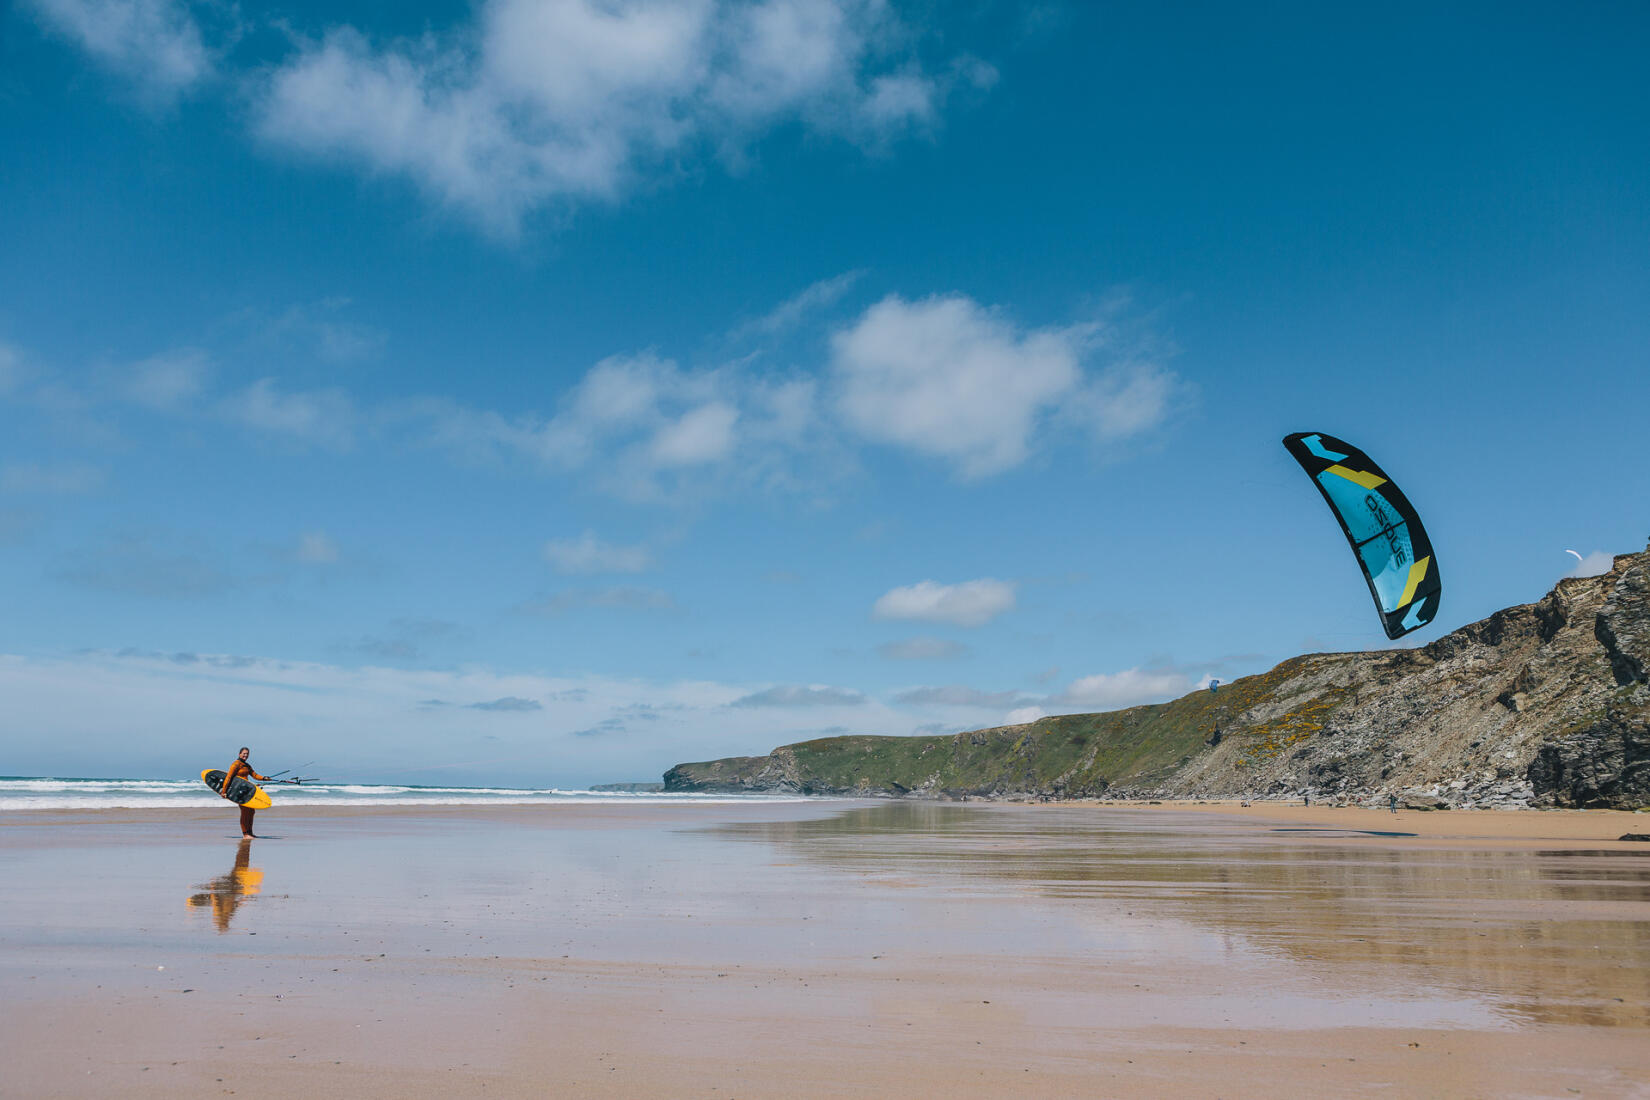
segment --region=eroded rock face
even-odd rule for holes
[[[1068,797],[1171,798],[1310,795],[1313,801],[1346,801],[1491,808],[1542,805],[1636,808],[1650,805],[1650,554],[1619,555],[1606,575],[1563,580],[1537,603],[1507,608],[1420,648],[1303,656],[1221,687],[1218,698],[1200,692],[1169,703],[1102,715],[1056,716],[1026,725],[940,737],[917,756],[877,748],[913,739],[857,737],[851,746],[785,746],[767,756],[678,765],[665,778],[672,790],[778,790],[912,797],[1064,798]],[[1074,740],[1071,726],[1087,722],[1082,741]]]
[[[1650,615],[1645,612],[1650,606],[1650,553],[1636,557],[1623,569],[1609,600],[1596,616],[1594,636],[1605,649],[1617,684],[1623,686],[1646,683],[1650,678]]]
[[[1607,708],[1599,719],[1563,738],[1542,745],[1530,767],[1529,776],[1539,803],[1584,808],[1636,809],[1650,804],[1650,690],[1643,690],[1638,699]]]
[[[1539,803],[1565,806],[1634,809],[1650,804],[1650,554],[1617,558],[1607,598],[1594,616],[1593,636],[1601,647],[1615,690],[1602,700],[1598,710],[1542,744],[1530,766],[1529,777]]]

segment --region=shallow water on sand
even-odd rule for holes
[[[1240,952],[1277,956],[1356,1002],[1391,997],[1411,1005],[1474,1002],[1509,1022],[1524,1019],[1571,1024],[1650,1027],[1650,851],[1564,849],[1528,850],[1409,845],[1406,833],[1254,825],[1169,812],[1146,817],[1135,811],[991,808],[897,804],[853,810],[822,819],[725,826],[724,833],[778,845],[802,859],[848,873],[938,880],[957,890],[1024,892],[1045,898],[1069,919],[1109,927],[1094,951],[1203,953],[1212,967]],[[1265,991],[1248,989],[1244,995],[1265,1002]]]
[[[495,1088],[563,1087],[624,1095],[713,1093],[733,1066],[758,1096],[812,1073],[806,1095],[890,1088],[914,1096],[940,1085],[992,1093],[1032,1086],[1051,1096],[1159,1092],[1273,1095],[1278,1087],[1455,1094],[1630,1094],[1650,1070],[1650,852],[1582,845],[1516,849],[1163,810],[952,804],[759,804],[259,814],[271,838],[237,844],[223,814],[0,815],[0,997],[25,1007],[0,1037],[0,1059],[57,1083],[69,1065],[91,1091],[196,1089],[235,1059],[262,1066],[262,1085],[316,1090],[353,1065],[351,1096],[422,1087],[426,1074],[486,1063]],[[1264,1049],[1240,1083],[1225,1080],[1230,1058]],[[286,1053],[266,1063],[271,1035]],[[292,1077],[313,1062],[326,1077]]]

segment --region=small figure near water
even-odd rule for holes
[[[220,791],[220,797],[229,799],[228,791],[231,783],[237,778],[244,776],[263,781],[269,781],[269,777],[258,773],[248,764],[249,747],[242,747],[239,751],[237,759],[228,770]],[[243,804],[240,808],[240,823],[243,838],[254,838],[253,825],[255,810]]]

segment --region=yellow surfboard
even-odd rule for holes
[[[261,788],[243,776],[237,778],[232,782],[228,793],[230,800],[251,809],[263,809],[273,805],[270,796]],[[207,769],[200,774],[204,783],[215,792],[222,793],[222,786],[227,774],[223,770]]]

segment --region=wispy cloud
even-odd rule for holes
[[[837,303],[864,275],[864,271],[854,270],[815,282],[799,293],[770,310],[766,315],[738,326],[729,335],[730,342],[741,342],[753,339],[770,339],[795,329],[814,314]]]
[[[616,586],[605,588],[587,588],[563,590],[548,597],[522,605],[521,610],[530,614],[556,617],[579,609],[605,609],[658,612],[676,610],[676,600],[669,593],[654,589],[630,586]]]
[[[781,685],[747,695],[733,701],[729,705],[735,707],[789,708],[807,707],[860,706],[868,701],[861,692],[836,687],[816,686]]]
[[[84,464],[48,465],[33,463],[7,463],[0,466],[0,492],[21,494],[76,495],[91,493],[103,488],[106,479],[104,471],[100,468]]]
[[[905,661],[948,660],[966,656],[969,651],[968,646],[953,640],[928,637],[918,637],[880,644],[876,649],[884,659]]]
[[[651,564],[651,557],[645,547],[619,545],[601,541],[592,531],[586,531],[575,539],[556,539],[548,541],[544,548],[545,557],[558,572],[566,574],[637,573],[647,570]]]
[[[415,660],[422,656],[420,648],[414,642],[401,638],[388,638],[366,637],[354,646],[344,648],[367,656],[397,661],[408,660]]]
[[[381,329],[348,319],[344,312],[351,304],[348,298],[330,298],[319,301],[290,306],[263,325],[269,338],[292,340],[300,345],[308,344],[323,361],[345,364],[377,357],[387,342],[387,334]]]
[[[177,411],[190,404],[203,393],[211,368],[210,356],[200,348],[176,348],[151,356],[114,373],[113,385],[120,397],[146,407],[166,411]]]
[[[229,351],[182,345],[121,366],[94,368],[77,385],[73,371],[47,372],[47,383],[11,386],[28,403],[118,440],[121,411],[136,407],[186,420],[249,428],[252,436],[298,448],[346,452],[361,444],[436,450],[463,464],[514,467],[552,475],[577,475],[582,485],[625,500],[684,508],[733,493],[807,494],[825,501],[859,470],[868,446],[892,445],[949,462],[966,479],[1007,471],[1079,430],[1095,442],[1134,438],[1163,424],[1184,397],[1185,385],[1169,371],[1136,361],[1096,369],[1089,360],[1089,323],[1029,332],[964,297],[938,297],[912,302],[890,295],[828,340],[822,324],[811,332],[831,348],[814,368],[760,369],[751,358],[691,367],[649,350],[604,357],[568,386],[550,410],[475,408],[438,395],[363,400],[338,385],[311,389],[268,374],[249,383],[222,380],[239,358],[256,358],[273,321],[236,315]],[[565,572],[639,572],[645,549],[605,545],[590,534],[547,544],[546,559]],[[803,312],[801,298],[823,303],[848,285],[852,274],[824,281],[775,312],[789,316]],[[22,375],[20,351],[0,344],[0,384]],[[954,622],[954,614],[899,612],[895,600],[879,615]]]
[[[25,374],[25,367],[22,354],[15,346],[0,340],[0,396],[5,396],[20,384]]]
[[[250,427],[270,436],[305,445],[314,445],[333,450],[346,450],[353,444],[355,415],[352,399],[342,389],[332,388],[314,391],[282,393],[274,378],[264,378],[222,401],[221,411],[227,419]]]
[[[445,767],[488,737],[500,738],[498,756],[476,768],[482,781],[507,767],[514,783],[599,775],[633,779],[658,774],[673,763],[760,752],[841,729],[850,715],[854,730],[907,736],[1029,721],[1045,712],[1105,709],[1181,694],[1191,680],[1184,672],[1146,673],[1139,669],[1078,681],[1065,696],[1042,700],[957,685],[912,691],[891,705],[844,684],[749,684],[498,672],[483,667],[411,668],[372,663],[350,666],[244,655],[128,650],[40,658],[0,653],[0,691],[9,721],[32,735],[11,747],[10,766],[24,770],[61,767],[64,743],[135,775],[181,769],[197,756],[200,728],[212,728],[227,740],[254,744],[272,728],[280,728],[282,749],[294,760],[324,758],[329,774],[347,778],[356,769],[378,781],[397,781],[420,769]]]
[[[1135,667],[1115,673],[1101,673],[1080,678],[1072,682],[1055,701],[1066,706],[1108,710],[1127,707],[1177,697],[1196,688],[1198,683],[1195,677],[1176,669],[1154,670]]]
[[[138,534],[111,538],[99,546],[68,555],[56,574],[60,580],[82,587],[117,594],[166,599],[189,599],[210,596],[232,589],[240,583],[234,576],[205,560],[200,549],[159,542],[150,536]]]
[[[591,471],[595,483],[622,497],[651,500],[679,494],[690,485],[727,481],[744,485],[782,484],[788,480],[787,467],[811,445],[818,430],[813,382],[805,377],[758,377],[731,368],[685,369],[673,361],[646,353],[602,359],[564,396],[555,415],[548,418],[528,413],[512,416],[435,401],[409,402],[387,418],[421,434],[427,443],[472,461],[524,458],[543,469],[556,472]]]
[[[24,0],[45,28],[75,43],[99,63],[134,83],[144,97],[157,105],[169,105],[184,91],[206,78],[212,71],[213,59],[203,39],[202,30],[188,4],[173,0]]]
[[[907,705],[981,708],[999,710],[1038,704],[1038,700],[1028,699],[1017,692],[990,692],[959,685],[912,688],[895,696],[895,702]]]
[[[23,510],[0,508],[0,546],[13,546],[24,545],[34,534],[39,526],[39,517],[32,512]]]
[[[981,627],[1015,607],[1015,584],[990,578],[983,578],[952,585],[942,585],[930,580],[892,589],[877,600],[873,608],[873,617],[886,620],[908,620],[944,623],[964,627]]]
[[[284,760],[320,759],[329,776],[394,782],[470,759],[487,737],[490,757],[465,777],[494,782],[504,768],[515,783],[656,777],[672,763],[767,749],[820,734],[820,715],[833,715],[832,702],[852,708],[856,728],[905,734],[930,716],[883,706],[846,688],[822,689],[826,697],[798,705],[728,705],[772,689],[758,685],[503,673],[476,667],[433,669],[357,666],[191,652],[184,661],[168,653],[89,651],[53,659],[0,653],[0,689],[8,721],[32,734],[9,748],[8,765],[39,775],[62,766],[65,743],[128,775],[184,771],[199,753],[199,729],[209,728],[231,743],[267,744],[276,728]],[[539,711],[508,700],[540,704]]]
[[[417,619],[401,618],[391,622],[386,636],[368,636],[353,644],[333,647],[335,651],[363,654],[367,656],[397,661],[418,660],[424,656],[424,644],[430,641],[454,635],[459,629],[456,625],[445,621],[425,618]]]
[[[513,696],[508,696],[488,701],[468,704],[468,709],[492,712],[505,712],[516,713],[542,711],[544,706],[536,700]]]
[[[299,563],[309,565],[326,565],[338,563],[340,555],[339,550],[334,540],[323,531],[310,531],[302,534],[294,551],[293,558]]]

